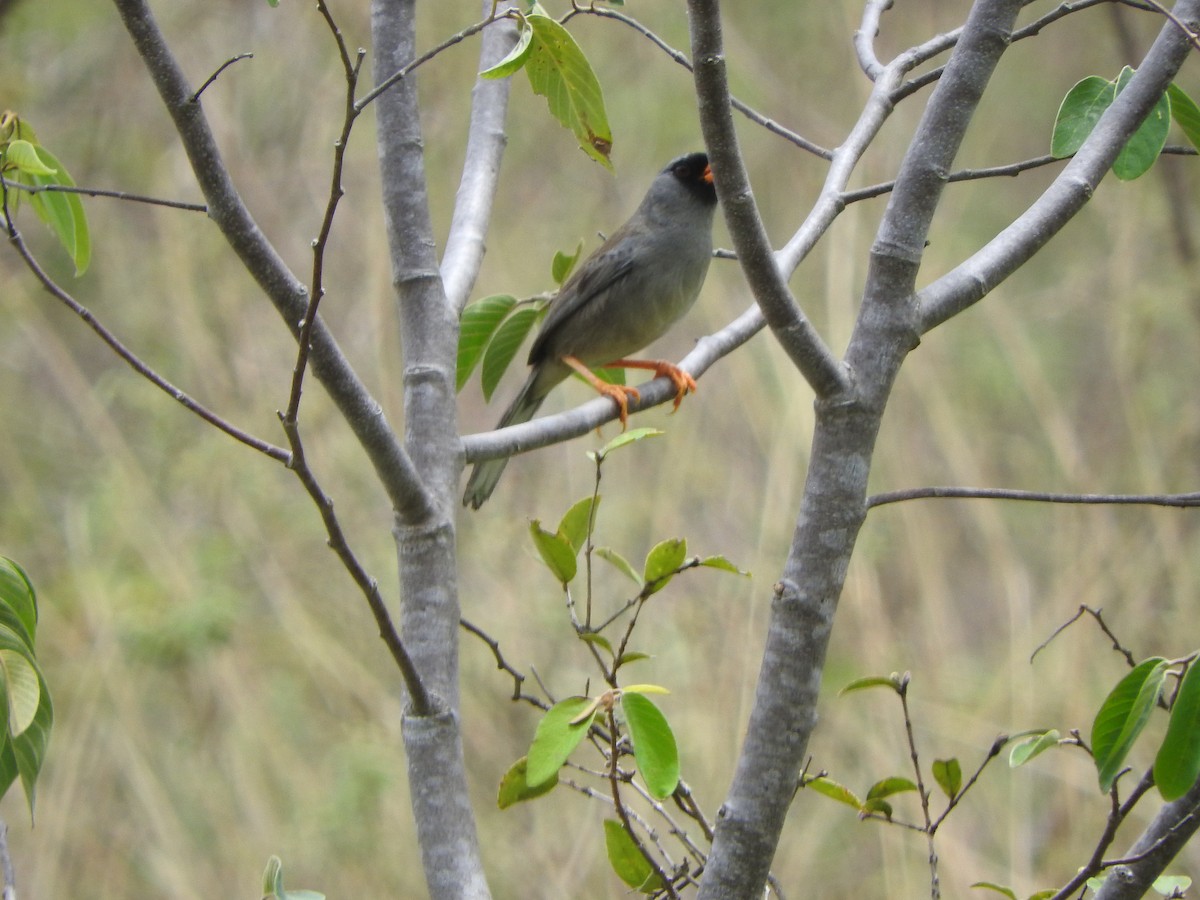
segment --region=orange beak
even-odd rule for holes
[[[702,174],[701,179],[705,182],[711,184],[713,183],[713,177],[712,170],[710,165],[706,165],[706,168]]]

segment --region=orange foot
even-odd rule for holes
[[[617,404],[619,417],[623,430],[627,428],[629,399],[631,398],[636,402],[640,400],[640,393],[636,388],[604,382],[593,373],[582,361],[572,356],[563,356],[562,361],[572,368],[588,381],[601,395],[611,398]]]
[[[690,392],[694,394],[697,390],[697,383],[691,375],[670,362],[657,360],[619,359],[607,365],[613,368],[632,368],[653,371],[656,377],[666,377],[670,379],[675,387],[676,393],[673,411],[677,411],[684,396]]]

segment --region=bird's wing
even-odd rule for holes
[[[560,326],[595,298],[624,280],[633,269],[634,257],[632,242],[625,240],[610,246],[601,246],[562,287],[552,303],[531,349],[528,364],[534,365],[541,361],[548,342]]]

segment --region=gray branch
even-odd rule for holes
[[[171,52],[145,0],[113,0],[121,18],[147,68],[180,137],[212,219],[249,272],[283,318],[293,335],[298,337],[308,301],[305,285],[291,272],[256,223],[236,190],[199,102],[192,99],[195,93]],[[323,322],[317,322],[312,332],[312,364],[314,373],[341,412],[370,459],[398,515],[407,520],[418,520],[428,516],[433,504],[378,403],[361,382]]]

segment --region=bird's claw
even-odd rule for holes
[[[601,394],[612,399],[617,404],[619,417],[623,431],[627,429],[629,399],[632,398],[636,402],[640,401],[640,393],[636,388],[627,386],[608,383],[603,383],[596,388]]]

